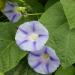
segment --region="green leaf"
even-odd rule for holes
[[[63,67],[59,68],[60,69],[56,71],[55,75],[75,75],[75,67],[73,66],[71,66],[65,69],[61,68]]]
[[[31,69],[27,63],[27,59],[26,61],[27,58],[23,58],[23,60],[21,60],[21,62],[13,69],[5,73],[5,75],[42,75],[35,72]]]
[[[27,5],[28,6],[31,8],[27,9],[31,12],[37,13],[42,12],[43,12],[43,8],[42,4],[41,4],[36,0],[25,0],[25,2]]]
[[[51,6],[58,1],[60,0],[48,0],[45,6],[45,9],[49,8]]]
[[[54,31],[57,27],[66,22],[67,22],[66,18],[63,11],[62,6],[60,2],[58,2],[56,3],[47,9],[45,13],[43,14],[39,20],[41,22],[47,27],[50,32]]]
[[[0,70],[1,72],[5,72],[11,69],[17,65],[18,63],[27,53],[20,50],[16,44],[15,39],[14,41],[15,36],[16,26],[13,25],[15,24],[9,23],[0,23]]]
[[[60,0],[62,5],[63,5],[63,8],[68,21],[70,28],[70,29],[75,28],[75,1],[73,0]]]
[[[75,64],[75,30],[71,30],[69,29],[69,25],[66,23],[63,24],[57,28],[57,29],[53,31],[51,38],[49,42],[51,42],[51,46],[55,49],[61,61],[63,67],[67,67],[73,64],[74,62]]]
[[[48,8],[48,10],[46,10],[46,11],[41,17],[39,21],[44,24],[47,29],[48,29],[50,36],[49,40],[47,44],[48,45],[55,49],[58,56],[59,56],[61,63],[63,67],[67,67],[73,64],[74,62],[75,64],[75,30],[71,30],[70,31],[69,26],[66,19],[64,15],[64,12],[63,12],[61,4],[58,2],[57,3],[52,6],[53,7]]]
[[[0,72],[0,75],[4,75],[4,73]]]

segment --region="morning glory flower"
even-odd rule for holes
[[[22,15],[20,11],[21,7],[19,7],[17,3],[14,3],[7,1],[3,10],[2,11],[5,16],[7,16],[7,18],[11,21],[15,23],[16,21],[17,23],[18,19],[19,21]]]
[[[45,46],[41,49],[43,50],[36,51],[36,49],[34,52],[30,52],[28,56],[28,62],[31,68],[33,68],[34,71],[38,73],[45,74],[49,74],[50,72],[50,74],[56,71],[60,64],[60,61],[55,52],[52,48]]]
[[[29,22],[25,22],[24,24],[20,25],[20,27],[18,29],[16,33],[15,39],[17,44],[22,50],[27,51],[32,51],[39,50],[45,45],[47,41],[49,36],[48,33],[47,29],[38,21],[31,21]]]

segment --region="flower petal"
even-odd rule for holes
[[[21,13],[17,13],[15,10],[15,7],[18,7],[18,4],[7,1],[5,7],[2,11],[5,16],[11,21],[15,23],[16,22],[21,18],[22,14]]]
[[[14,22],[14,23],[18,21],[18,19],[19,21],[22,15],[21,14],[13,13],[15,12],[11,12],[9,13],[4,13],[10,21]]]
[[[8,1],[7,1],[5,5],[5,9],[4,7],[3,12],[8,11],[13,9],[13,8],[10,4],[12,3]]]
[[[42,50],[31,52],[30,51],[28,58],[28,62],[31,68],[33,68],[33,70],[39,73],[43,74],[47,74],[52,73],[56,71],[60,64],[60,61],[55,52],[52,48],[45,46],[41,49]],[[45,58],[41,55],[45,55],[43,54],[49,54],[49,56],[48,58]],[[49,57],[51,57],[53,58],[51,58],[49,59]],[[56,55],[55,56],[55,57],[52,56]],[[50,54],[50,52],[51,52],[51,53]],[[43,62],[43,60],[44,60],[44,61]],[[43,57],[43,58],[42,58],[42,57]]]
[[[49,73],[52,73],[56,71],[60,64],[60,61],[51,61],[50,59],[48,66]],[[47,71],[47,66],[46,69]]]
[[[20,45],[18,45],[22,50],[27,51],[35,51],[34,47],[35,48],[33,45],[33,42],[28,41],[23,43]]]
[[[32,65],[30,66],[33,66],[34,67],[39,61],[40,63],[39,59],[40,57],[39,56],[37,57],[31,53],[30,53],[28,57],[28,63]],[[33,59],[32,60],[32,58],[33,58]],[[38,61],[37,62],[37,60],[38,60]],[[31,61],[31,62],[30,63],[30,61]]]
[[[9,4],[6,4],[12,7],[18,6],[18,4],[17,3],[13,3],[9,1],[6,2]]]
[[[42,36],[44,37],[39,37],[36,41],[36,50],[39,50],[43,48],[43,47],[46,43],[49,37],[50,36]]]
[[[15,23],[16,22],[17,22],[21,19],[22,15],[21,13],[16,13],[12,14],[12,16],[11,21]]]
[[[33,55],[30,53],[28,57],[28,61],[29,65],[33,68],[33,70],[39,73],[45,74],[45,65],[44,67],[40,61],[41,60],[40,57],[37,57]],[[34,54],[35,54],[35,53],[34,52]],[[38,54],[38,53],[37,52],[37,54]]]
[[[26,35],[21,31],[18,29],[15,36],[15,39],[18,45],[20,45],[18,44],[25,40],[27,40],[26,36],[27,38],[27,35]]]
[[[44,24],[41,24],[41,23],[37,21],[33,21],[34,24],[37,24],[35,26],[36,30],[35,28],[36,32],[36,33],[44,35],[48,35],[46,36],[50,35],[48,34],[48,30],[42,25]]]
[[[37,54],[30,52],[31,55],[36,57],[40,57],[40,54],[35,53]]]
[[[30,22],[27,22],[23,23],[22,26],[21,24],[19,28],[20,28],[28,32],[28,33],[32,33],[31,23]]]
[[[53,48],[48,47],[48,51],[47,49],[49,55],[51,56],[51,59],[55,60],[54,59],[58,61],[59,61],[59,59],[57,55],[56,54],[55,50],[51,49]]]
[[[45,45],[49,37],[48,32],[46,32],[44,31],[45,32],[44,35],[43,34],[41,34],[41,32],[39,33],[39,31],[37,31],[40,28],[40,24],[39,21],[30,21],[30,22],[27,22],[19,26],[19,28],[18,28],[18,33],[17,32],[15,37],[16,43],[17,41],[21,41],[21,42],[24,41],[24,38],[25,38],[25,41],[27,38],[28,42],[24,43],[20,46],[21,49],[25,50],[25,51],[35,51],[35,50],[41,50],[43,47]],[[20,37],[20,36],[22,34],[22,35],[28,35],[26,37]],[[42,26],[41,29],[43,28],[43,31],[46,28]],[[20,45],[17,42],[18,46]],[[46,35],[45,33],[47,33]],[[37,34],[36,31],[37,31]],[[38,23],[38,24],[37,24]],[[22,39],[23,39],[23,40]],[[21,40],[22,40],[22,41]],[[29,45],[28,45],[29,44]]]

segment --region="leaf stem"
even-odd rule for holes
[[[41,13],[35,13],[31,14],[27,13],[23,15],[26,17],[27,16],[37,16],[43,14]]]
[[[26,15],[32,16],[37,15],[41,15],[43,13],[35,13],[33,14],[28,14]]]

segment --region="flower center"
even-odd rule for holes
[[[34,33],[33,33],[29,35],[29,40],[34,41],[38,39],[38,35]]]
[[[24,13],[26,8],[24,7],[17,7],[19,6],[15,7],[15,12],[20,13]]]
[[[49,54],[44,54],[41,56],[45,59],[49,59],[50,55],[49,57]]]
[[[44,63],[42,64],[46,64],[49,60],[50,58],[49,54],[42,54],[41,59],[41,61]]]

